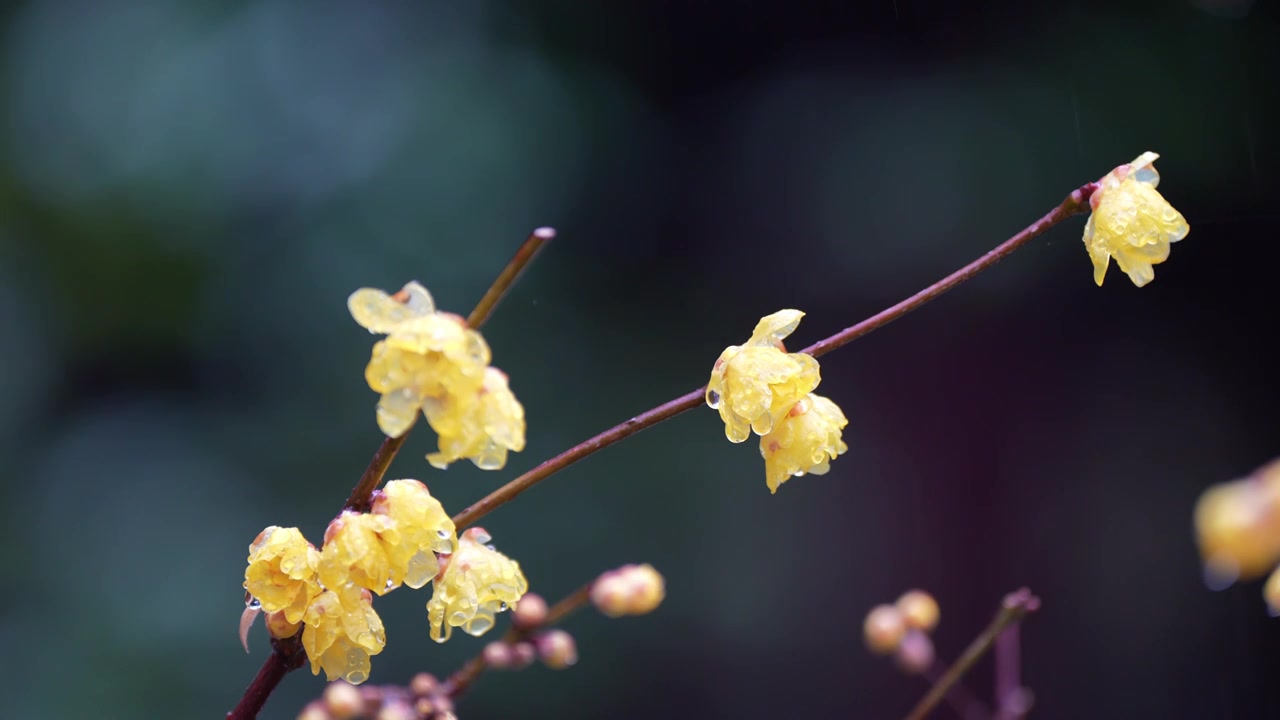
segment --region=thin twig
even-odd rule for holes
[[[538,627],[517,629],[514,625],[504,634],[501,642],[511,645],[526,641],[536,632],[553,626],[589,602],[592,583],[588,583],[556,603],[550,608],[544,621]],[[472,658],[446,680],[444,685],[445,693],[452,698],[456,698],[466,692],[483,672],[489,668],[482,653]]]
[[[952,667],[948,669],[911,711],[905,720],[923,720],[961,678],[991,647],[1002,631],[1019,622],[1029,613],[1039,609],[1040,599],[1024,588],[1005,596],[1000,609],[990,624],[968,647]]]
[[[1096,183],[1089,183],[1072,192],[1062,203],[1038,220],[984,255],[923,290],[867,319],[799,351],[816,357],[837,349],[915,310],[989,268],[1061,221],[1088,208],[1088,198],[1097,187]],[[698,406],[704,397],[704,386],[630,419],[583,442],[548,460],[504,485],[456,515],[453,520],[458,529],[466,527],[558,471],[616,442]]]
[[[955,712],[964,720],[989,720],[993,717],[988,706],[980,699],[962,682],[957,680],[946,694],[945,699]],[[937,661],[923,673],[922,677],[932,685],[936,685],[948,671],[948,666],[941,661]]]
[[[301,666],[306,658],[301,646],[300,633],[292,638],[273,641],[273,650],[236,706],[227,716],[228,720],[253,720],[275,688],[287,673]],[[530,263],[543,244],[555,236],[555,231],[547,226],[534,230],[520,247],[468,317],[468,326],[477,329],[487,321],[503,296],[512,286],[525,267]],[[366,512],[370,509],[372,493],[380,484],[391,463],[407,438],[408,430],[398,438],[385,438],[343,506],[343,510]]]

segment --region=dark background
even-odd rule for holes
[[[860,646],[864,612],[916,585],[940,599],[939,653],[951,660],[988,620],[1002,594],[1025,583],[1045,600],[1024,630],[1025,679],[1037,694],[1036,717],[1280,718],[1280,634],[1253,581],[1216,594],[1203,586],[1189,519],[1198,493],[1280,454],[1275,313],[1279,26],[1274,4],[1231,0],[1154,3],[917,2],[337,3],[38,0],[7,7],[0,49],[0,462],[3,499],[2,717],[218,717],[232,706],[268,651],[259,633],[247,658],[235,638],[246,546],[266,524],[297,525],[315,541],[380,442],[363,368],[373,339],[349,319],[344,300],[354,288],[423,281],[443,308],[466,313],[530,228],[548,223],[561,231],[484,331],[529,415],[529,448],[493,474],[459,464],[441,474],[422,460],[435,438],[420,427],[390,474],[421,479],[454,511],[569,445],[701,383],[722,347],[745,340],[758,317],[786,306],[806,310],[795,348],[861,319],[961,266],[1048,210],[1073,188],[1150,149],[1161,153],[1162,189],[1193,229],[1143,290],[1115,269],[1095,288],[1077,217],[941,301],[823,360],[823,392],[845,409],[849,450],[825,477],[798,477],[770,497],[755,444],[729,445],[714,413],[702,408],[584,461],[484,519],[500,548],[520,560],[535,590],[553,598],[621,562],[651,561],[668,577],[669,601],[644,619],[572,618],[581,664],[486,677],[458,709],[464,718],[897,717],[926,689]],[[397,592],[378,602],[390,643],[374,661],[373,683],[404,683],[418,669],[446,674],[483,644],[461,635],[443,647],[428,640],[424,592]],[[291,718],[324,684],[304,672],[287,678],[264,716]],[[968,679],[988,695],[989,664]]]

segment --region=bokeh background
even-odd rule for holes
[[[580,642],[578,667],[487,676],[459,708],[461,718],[897,717],[926,689],[860,646],[865,610],[919,585],[940,599],[939,653],[951,660],[989,619],[1001,594],[1027,584],[1045,600],[1024,631],[1025,680],[1037,696],[1036,717],[1280,718],[1280,628],[1267,617],[1257,582],[1213,594],[1203,585],[1189,520],[1198,492],[1280,455],[1280,389],[1274,360],[1280,28],[1274,4],[1221,0],[1138,3],[772,2],[202,2],[37,0],[5,6],[0,47],[0,432],[3,718],[217,718],[232,706],[268,651],[260,632],[247,658],[236,638],[246,546],[264,525],[296,525],[316,541],[381,440],[362,373],[373,339],[349,319],[344,300],[354,288],[423,281],[444,308],[466,313],[531,227],[553,225],[561,232],[502,306],[485,333],[529,415],[528,448],[499,472],[429,468],[430,430],[416,430],[390,476],[421,478],[455,511],[574,442],[700,384],[723,346],[744,340],[759,316],[789,306],[809,313],[794,339],[800,347],[873,313],[976,257],[1056,204],[1068,191],[1148,149],[1161,152],[1162,188],[1193,228],[1141,291],[1113,267],[1105,287],[1094,287],[1078,217],[947,297],[823,360],[823,391],[846,410],[848,452],[826,477],[797,478],[770,497],[755,446],[727,444],[713,411],[692,412],[581,462],[483,521],[548,598],[622,562],[652,562],[668,576],[669,601],[652,617],[612,621],[586,613],[568,623]],[[390,644],[374,662],[373,682],[404,682],[419,669],[446,674],[483,645],[462,635],[443,647],[428,640],[423,593],[397,592],[379,601]],[[288,677],[263,716],[291,718],[324,684],[303,672]],[[991,671],[983,664],[968,683],[988,695]]]

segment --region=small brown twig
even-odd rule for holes
[[[273,651],[268,657],[234,709],[227,716],[228,720],[253,720],[275,688],[287,673],[301,666],[305,659],[299,634],[292,638],[272,641]],[[555,231],[547,226],[533,230],[473,310],[468,319],[468,326],[477,329],[487,321],[501,299],[544,244],[555,236]],[[343,510],[369,511],[373,491],[379,486],[388,469],[407,437],[407,431],[398,438],[385,438],[343,506]]]
[[[948,693],[959,680],[991,647],[1005,629],[1017,624],[1029,613],[1039,609],[1040,600],[1027,589],[1023,588],[1006,596],[991,623],[968,647],[956,662],[950,667],[906,716],[906,720],[923,720],[928,714]]]
[[[919,292],[867,319],[813,344],[799,352],[817,357],[839,348],[908,314],[989,268],[1061,221],[1088,208],[1088,200],[1097,187],[1097,183],[1088,183],[1075,190],[1055,208],[1032,224],[972,262]],[[616,442],[698,406],[703,401],[704,386],[630,419],[583,442],[546,461],[504,485],[454,516],[453,520],[458,529],[466,527],[558,471]]]
[[[957,680],[945,695],[945,699],[954,711],[964,720],[991,720],[992,716],[991,709],[962,682]],[[922,677],[932,685],[936,685],[948,671],[948,666],[939,660],[922,673]]]
[[[526,641],[536,632],[553,626],[589,602],[592,583],[588,583],[557,602],[551,607],[542,623],[533,628],[516,628],[513,624],[500,641],[512,645]],[[473,657],[447,679],[444,684],[444,693],[455,699],[466,692],[483,672],[489,668],[482,653]]]

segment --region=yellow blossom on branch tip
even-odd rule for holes
[[[396,529],[394,521],[385,515],[366,514],[347,511],[330,523],[325,535],[325,540],[317,566],[318,579],[325,588],[334,588],[350,583],[382,595],[398,585],[392,581],[392,562],[387,545],[394,544]],[[389,536],[384,543],[384,535]]]
[[[431,496],[426,486],[418,480],[402,479],[388,482],[376,495],[372,505],[372,514],[388,517],[394,525],[380,533],[389,563],[389,575],[392,586],[404,584],[414,589],[421,588],[439,572],[439,564],[436,553],[447,554],[454,552],[456,541],[454,524],[437,499]]]
[[[1213,486],[1204,491],[1196,504],[1194,518],[1197,540],[1208,580],[1215,586],[1225,586],[1236,580],[1258,578],[1280,563],[1280,459],[1260,468],[1246,478]]]
[[[321,591],[316,581],[317,551],[306,540],[298,529],[272,526],[263,530],[250,546],[244,586],[247,592],[260,603],[265,612],[282,612],[289,622],[299,622],[308,604]]]
[[[341,678],[356,685],[368,679],[370,669],[370,656],[379,654],[385,646],[385,632],[382,622],[372,607],[372,594],[350,583],[324,591],[311,603],[303,619],[302,643],[310,661],[313,674],[317,674],[323,668],[329,681]]]
[[[829,471],[829,462],[847,450],[847,446],[842,440],[842,430],[849,423],[840,408],[828,398],[814,394],[810,394],[791,407],[770,433],[760,438],[760,450],[765,462],[767,484],[772,493],[793,476],[808,474],[822,475]]]
[[[510,390],[507,375],[496,368],[487,367],[482,386],[472,393],[447,395],[443,400],[429,399],[424,402],[424,410],[431,425],[437,431],[439,452],[427,455],[427,459],[434,467],[445,469],[451,463],[461,459],[469,459],[479,468],[488,470],[499,469],[505,466],[509,451],[522,451],[525,445],[525,417],[523,407]]]
[[[474,527],[464,532],[453,555],[442,559],[445,568],[435,580],[433,596],[427,605],[432,640],[443,642],[449,638],[453,627],[460,627],[473,637],[482,635],[494,626],[496,614],[517,603],[528,590],[528,584],[518,564],[489,545],[490,537],[482,528]]]
[[[1127,274],[1136,286],[1142,287],[1154,278],[1153,266],[1167,260],[1171,244],[1185,238],[1190,229],[1185,219],[1156,189],[1160,178],[1152,163],[1160,156],[1152,152],[1146,152],[1128,164],[1117,167],[1099,181],[1099,187],[1089,199],[1092,212],[1085,226],[1083,239],[1093,264],[1095,283],[1101,286],[1111,258],[1115,259],[1121,270]]]
[[[742,346],[728,346],[715,363],[706,390],[707,405],[718,410],[726,426],[726,436],[733,443],[743,442],[754,432],[760,436],[772,431],[775,423],[798,401],[818,386],[820,379],[819,365],[813,357],[799,353],[786,353],[781,341],[795,330],[804,314],[800,311],[787,309],[762,318],[757,325],[750,339]]]

